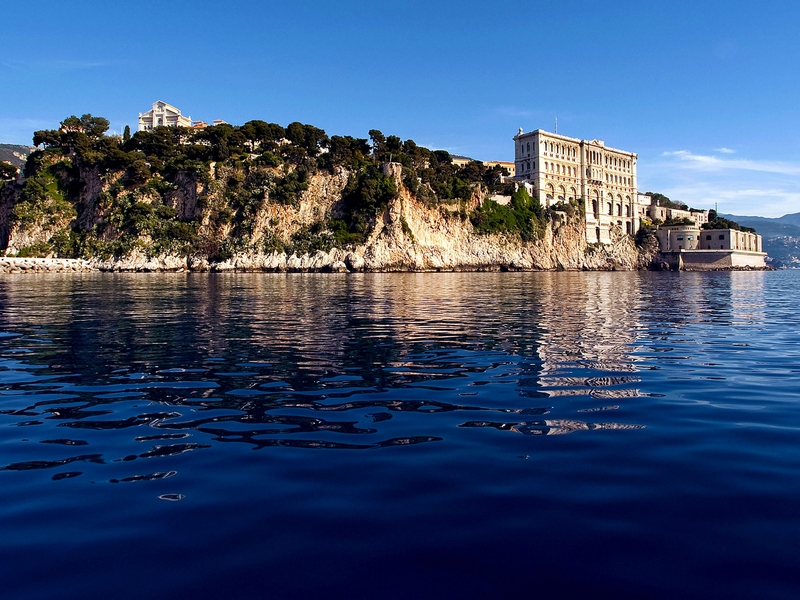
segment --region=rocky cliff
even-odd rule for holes
[[[657,251],[642,252],[629,236],[620,235],[613,245],[586,245],[585,226],[580,216],[571,218],[562,213],[553,216],[541,240],[524,242],[518,236],[501,233],[486,235],[477,234],[470,220],[462,218],[456,206],[430,207],[416,199],[407,189],[401,188],[399,195],[379,214],[365,243],[345,248],[320,249],[314,252],[240,251],[223,260],[212,261],[200,256],[179,257],[174,254],[150,255],[141,249],[123,258],[95,262],[101,270],[119,270],[310,271],[443,271],[524,270],[627,270],[648,267]],[[297,209],[269,205],[258,216],[256,229],[262,238],[270,234],[269,224],[287,241],[302,228],[312,226],[334,210],[347,177],[342,173],[332,177],[315,176],[308,191],[304,193]],[[394,165],[396,183],[401,186],[401,167]],[[470,204],[474,206],[482,200],[477,193]]]
[[[275,140],[236,139],[234,130],[224,154],[206,138],[187,138],[192,133],[174,130],[135,136],[130,142],[38,131],[51,146],[30,156],[22,182],[9,182],[0,191],[0,251],[8,256],[82,258],[101,270],[146,271],[172,270],[361,271],[550,270],[599,270],[647,268],[653,261],[658,248],[639,249],[631,237],[619,234],[612,245],[586,244],[582,209],[571,203],[544,210],[535,199],[515,197],[509,209],[484,200],[489,193],[504,192],[490,185],[501,178],[479,166],[461,169],[452,166],[446,153],[434,153],[399,140],[396,154],[402,162],[390,162],[380,155],[381,136],[373,136],[373,151],[354,138],[331,138],[308,125],[291,133],[292,126],[275,134]]]

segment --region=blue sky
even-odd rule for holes
[[[519,128],[552,130],[557,116],[559,133],[585,139],[602,139],[611,146],[639,153],[639,190],[654,190],[703,209],[719,204],[719,211],[775,217],[800,210],[800,3],[768,0],[757,4],[735,0],[650,2],[642,0],[496,2],[446,1],[367,2],[354,0],[277,2],[244,0],[153,3],[42,0],[4,5],[0,31],[0,142],[29,144],[34,129],[54,128],[68,115],[90,113],[108,118],[116,131],[128,124],[135,130],[138,115],[158,99],[174,104],[193,119],[222,119],[237,125],[254,118],[284,124],[297,120],[324,128],[328,133],[365,137],[372,127],[427,146],[483,159],[513,159],[512,137]]]

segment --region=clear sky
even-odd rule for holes
[[[110,119],[112,129],[136,128],[137,117],[160,98],[197,120],[223,119],[235,125],[258,118],[284,125],[297,120],[336,134],[363,137],[373,128],[428,146],[484,160],[513,160],[513,136],[519,128],[552,130],[557,116],[559,133],[584,139],[603,139],[610,146],[639,153],[639,191],[657,191],[701,209],[718,203],[720,212],[768,216],[800,212],[800,1],[761,1],[536,0],[524,2],[338,0],[278,2],[252,0],[143,2],[112,0],[5,2],[0,20],[0,142],[30,144],[33,130],[56,127],[67,115],[89,113]]]

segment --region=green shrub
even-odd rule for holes
[[[488,199],[472,213],[471,220],[476,232],[484,234],[495,233],[507,233],[520,236],[525,242],[543,238],[547,223],[547,217],[546,212],[537,199],[530,196],[523,186],[518,191],[513,194],[510,205],[505,206]]]

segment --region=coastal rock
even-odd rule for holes
[[[395,185],[398,195],[373,217],[362,243],[336,246],[330,223],[347,213],[343,195],[354,174],[341,167],[335,173],[315,172],[304,182],[306,188],[296,194],[296,201],[269,201],[268,194],[252,207],[247,227],[234,224],[225,182],[246,180],[248,171],[227,162],[210,164],[208,173],[181,172],[168,187],[162,179],[140,189],[136,201],[144,223],[159,210],[175,213],[174,231],[188,235],[190,252],[148,251],[158,235],[158,248],[180,248],[183,243],[147,227],[138,239],[124,241],[131,248],[121,257],[93,259],[92,268],[104,271],[130,272],[185,271],[350,272],[538,270],[626,270],[653,267],[653,258],[648,251],[638,249],[630,236],[619,235],[610,245],[586,244],[585,223],[577,210],[572,216],[563,211],[550,214],[548,223],[538,239],[525,241],[515,234],[479,234],[468,217],[483,202],[484,190],[477,185],[469,199],[423,202],[405,187],[402,164],[391,163],[383,170]],[[0,192],[0,234],[7,238],[6,254],[40,251],[54,252],[76,215],[70,212],[34,225],[13,220],[10,212],[21,190],[9,185]],[[100,177],[95,167],[81,167],[80,176],[83,186],[75,208],[80,215],[76,222],[80,231],[90,231],[102,222],[106,227],[98,246],[119,241],[120,232],[109,226],[110,191],[122,173]],[[260,171],[265,191],[285,172]],[[30,270],[24,263],[12,267],[19,272]],[[105,247],[118,251],[119,245]]]
[[[66,273],[89,272],[98,270],[92,264],[85,260],[73,259],[49,258],[30,258],[0,257],[0,274],[21,273],[27,273],[31,274],[40,273]]]

